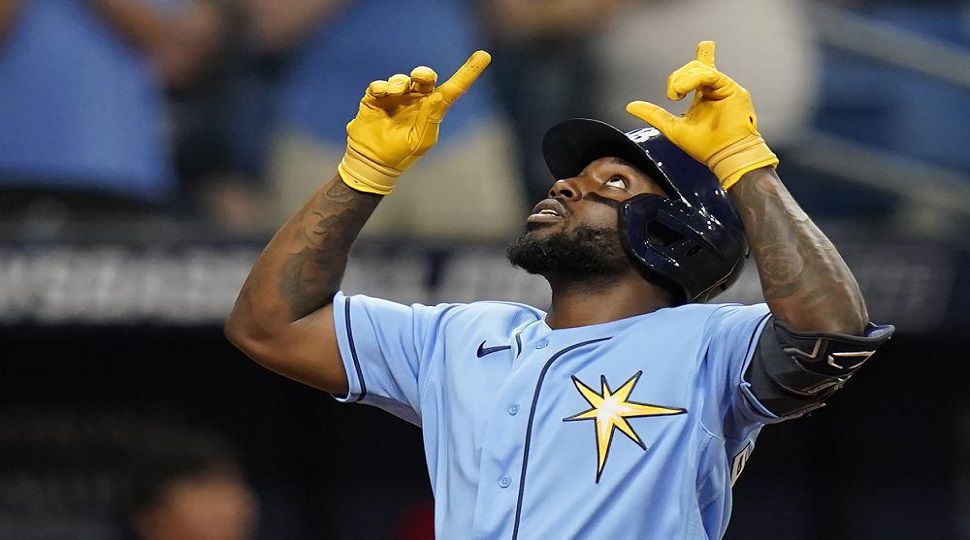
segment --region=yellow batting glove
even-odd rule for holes
[[[414,68],[409,76],[398,73],[386,80],[372,81],[361,101],[357,115],[347,126],[347,150],[338,168],[340,176],[346,184],[355,190],[383,195],[391,192],[399,176],[432,147],[437,142],[440,122],[455,100],[465,93],[492,60],[486,51],[476,51],[469,59],[448,81],[436,87],[437,75],[432,69],[424,66]]]
[[[687,112],[679,117],[654,104],[642,101],[630,102],[626,108],[627,112],[645,121],[662,132],[671,141],[699,162],[707,164],[725,189],[731,188],[745,173],[758,168],[777,165],[779,160],[766,144],[757,129],[757,119],[749,92],[729,77],[718,71],[714,64],[715,41],[703,41],[698,44],[695,59],[673,72],[667,80],[667,97],[672,100],[680,100],[693,91],[693,100]]]

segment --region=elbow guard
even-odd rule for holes
[[[751,391],[763,406],[776,415],[785,419],[797,417],[818,408],[854,374],[894,332],[895,328],[891,325],[880,326],[869,323],[863,337],[831,333],[816,333],[796,332],[782,322],[772,318],[765,326],[753,357],[744,378],[751,386]]]

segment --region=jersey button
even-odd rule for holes
[[[508,414],[513,416],[516,415],[519,410],[519,406],[517,405],[510,405],[507,410]]]
[[[543,339],[536,343],[536,349],[540,349],[545,348],[549,344],[548,340],[544,339]]]
[[[506,476],[501,476],[498,480],[498,484],[502,489],[509,487],[511,483],[511,481],[510,477]]]

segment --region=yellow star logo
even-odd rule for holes
[[[593,420],[595,424],[595,431],[598,455],[597,474],[596,480],[598,483],[606,462],[614,431],[618,429],[646,451],[646,446],[626,419],[636,417],[675,415],[685,413],[685,408],[672,408],[631,401],[628,400],[643,371],[639,371],[614,392],[610,389],[605,377],[601,375],[601,392],[597,393],[573,375],[572,379],[577,389],[586,401],[590,404],[591,408],[564,419],[564,421]]]

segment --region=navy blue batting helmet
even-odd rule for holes
[[[623,244],[629,255],[639,262],[649,275],[660,278],[659,282],[672,286],[679,295],[678,303],[708,301],[737,281],[749,251],[742,223],[734,206],[711,172],[680,149],[653,127],[645,127],[625,133],[607,123],[590,119],[572,119],[554,126],[543,137],[543,152],[546,163],[556,179],[576,177],[591,161],[603,157],[617,157],[630,163],[656,181],[667,193],[667,198],[651,194],[638,195],[624,202],[620,210],[620,227]]]

